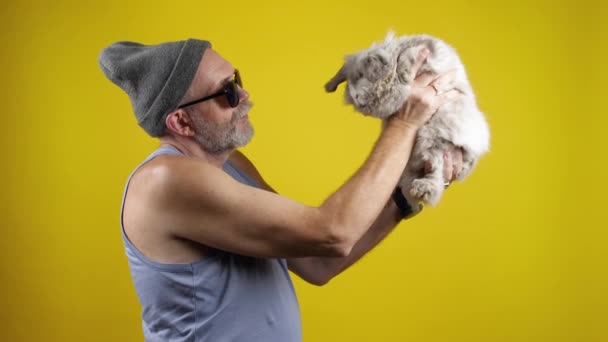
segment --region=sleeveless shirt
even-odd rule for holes
[[[162,146],[145,159],[129,176],[123,195],[120,219],[121,231],[133,283],[142,309],[142,322],[145,341],[167,341],[192,342],[205,341],[290,342],[302,341],[299,306],[285,259],[265,259],[239,255],[215,249],[201,260],[190,263],[180,264],[161,263],[149,259],[132,244],[125,232],[122,220],[125,199],[131,178],[140,167],[157,156],[167,154],[181,156],[182,152],[171,146]],[[253,179],[227,161],[222,169],[239,182],[250,186],[259,187]]]

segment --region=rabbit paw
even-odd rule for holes
[[[417,179],[412,182],[412,185],[410,191],[410,195],[424,202],[432,205],[436,205],[438,203],[441,192],[441,189],[438,189],[436,184],[432,181],[427,179]]]

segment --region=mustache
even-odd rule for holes
[[[246,100],[241,103],[234,111],[234,115],[235,119],[239,119],[245,116],[246,116],[253,106],[253,102]]]

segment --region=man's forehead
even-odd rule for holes
[[[197,71],[197,77],[205,88],[211,88],[233,74],[234,67],[218,53],[212,49],[208,49],[203,56]]]

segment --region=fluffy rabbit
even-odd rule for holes
[[[344,64],[338,72],[325,86],[326,92],[334,92],[339,84],[346,81],[345,101],[363,114],[385,119],[400,109],[407,100],[413,79],[411,69],[421,49],[425,46],[430,52],[418,73],[430,72],[437,75],[452,70],[456,73],[453,83],[444,89],[439,90],[443,92],[454,88],[462,92],[456,99],[440,107],[431,119],[419,130],[413,151],[400,182],[404,195],[414,210],[420,210],[419,201],[434,205],[438,203],[445,188],[443,176],[443,152],[454,146],[462,148],[463,154],[463,168],[457,179],[461,181],[470,173],[482,155],[488,151],[490,135],[488,125],[482,112],[478,109],[475,97],[466,75],[465,69],[454,49],[441,40],[427,35],[405,36],[396,38],[391,31],[383,43],[375,43],[369,48],[347,56]],[[425,161],[430,161],[431,172],[425,173]]]

